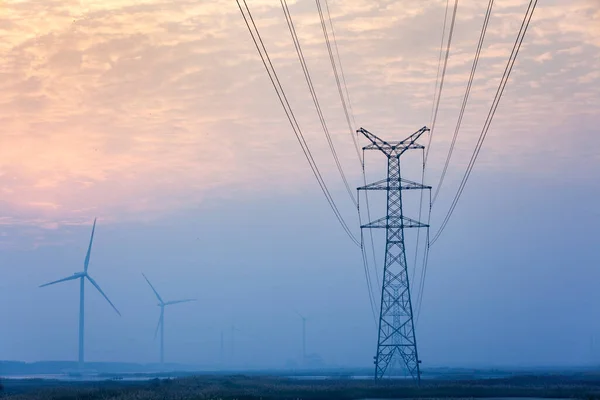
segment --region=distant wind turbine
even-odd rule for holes
[[[88,274],[88,270],[96,223],[96,218],[94,222],[88,249],[84,263],[84,271],[75,273],[71,276],[55,281],[41,285],[40,287],[43,287],[66,281],[78,279],[80,280],[80,300],[79,323],[79,368],[82,369],[84,364],[84,297],[85,279],[87,279],[100,293],[108,302],[120,317],[121,314],[92,277]]]
[[[164,365],[164,310],[165,306],[181,303],[188,302],[196,301],[196,299],[187,299],[179,300],[164,302],[163,300],[154,287],[145,275],[146,274],[142,274],[156,296],[159,302],[158,305],[161,309],[158,324],[155,333],[154,337],[156,337],[160,328],[160,363]]]

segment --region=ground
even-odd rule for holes
[[[541,376],[518,376],[500,379],[456,380],[424,380],[420,387],[408,381],[386,381],[378,382],[363,380],[337,379],[317,380],[304,380],[254,376],[204,376],[136,382],[123,381],[81,382],[66,382],[42,380],[4,380],[4,398],[14,400],[21,399],[101,400],[115,399],[124,400],[243,399],[308,399],[312,400],[331,399],[355,399],[446,398],[505,397],[567,398],[600,399],[600,377],[584,375],[576,376],[545,375]]]

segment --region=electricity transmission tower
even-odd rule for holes
[[[420,228],[429,226],[404,216],[402,204],[402,190],[432,189],[427,186],[401,178],[400,156],[408,150],[425,148],[416,143],[420,136],[429,129],[424,127],[402,141],[386,142],[361,127],[357,132],[362,133],[371,143],[362,150],[379,150],[388,158],[387,178],[359,188],[357,190],[378,190],[387,192],[387,215],[361,226],[361,229],[386,228],[386,240],[385,259],[382,286],[377,351],[375,358],[375,379],[381,379],[395,359],[402,362],[412,377],[420,383],[420,361],[418,357],[417,344],[414,327],[413,314],[404,239],[404,228]]]

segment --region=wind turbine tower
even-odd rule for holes
[[[154,337],[156,337],[160,329],[160,361],[161,365],[164,364],[164,311],[166,306],[182,303],[196,301],[196,299],[187,299],[171,301],[165,302],[158,293],[147,277],[143,274],[142,274],[145,279],[153,291],[159,301],[158,305],[160,308],[160,315]]]
[[[84,363],[84,308],[85,279],[87,279],[100,293],[107,301],[117,313],[120,317],[121,314],[92,277],[88,274],[88,270],[96,223],[96,219],[95,218],[87,252],[84,263],[84,270],[81,272],[76,272],[71,276],[41,285],[40,287],[48,286],[62,282],[79,279],[80,283],[80,300],[79,323],[79,352],[78,361],[80,370],[83,369]]]
[[[404,216],[402,192],[406,190],[430,190],[431,187],[401,178],[400,158],[406,151],[414,149],[424,149],[424,147],[416,142],[424,132],[430,131],[425,126],[402,141],[385,141],[361,127],[356,133],[361,133],[371,142],[362,150],[378,150],[387,157],[387,178],[359,188],[357,190],[372,190],[387,191],[387,215],[360,227],[369,229],[380,228],[386,229],[386,244],[384,268],[381,295],[377,350],[375,358],[375,379],[381,379],[396,360],[403,364],[414,379],[420,382],[420,361],[418,356],[416,336],[414,327],[413,312],[403,229],[429,227],[427,225]]]

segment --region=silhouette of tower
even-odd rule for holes
[[[386,229],[386,246],[381,296],[377,351],[375,357],[375,379],[381,379],[395,359],[399,358],[413,378],[420,382],[420,361],[418,357],[417,344],[414,326],[413,313],[404,239],[404,228],[417,228],[429,226],[404,216],[402,204],[402,190],[432,189],[427,186],[401,178],[400,157],[405,151],[415,149],[425,149],[422,145],[416,143],[420,136],[429,129],[424,127],[402,141],[386,142],[361,127],[357,132],[362,133],[371,143],[362,150],[379,150],[388,158],[387,178],[359,188],[357,190],[378,190],[387,192],[387,215],[360,227],[369,229],[378,228]]]

